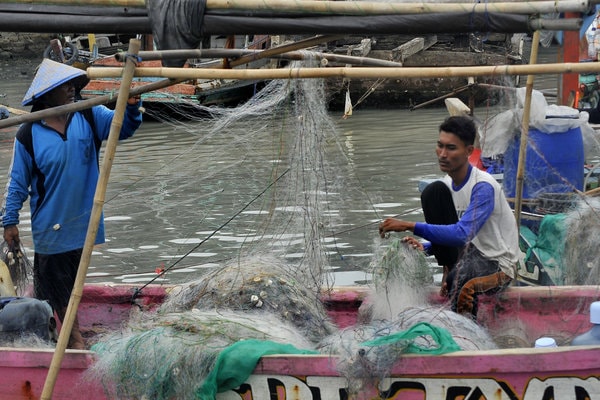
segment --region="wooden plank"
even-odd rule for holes
[[[362,39],[359,45],[353,46],[349,48],[348,55],[352,56],[361,57],[365,57],[370,53],[371,49],[372,40],[368,38],[364,38],[366,39]]]
[[[413,39],[408,42],[401,45],[391,50],[392,60],[402,62],[408,57],[421,51],[424,50],[424,46],[425,40],[423,37],[419,37]]]

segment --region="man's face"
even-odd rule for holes
[[[456,134],[443,131],[440,131],[439,138],[437,142],[436,152],[439,166],[442,172],[450,174],[453,172],[460,170],[468,163],[468,159],[473,150],[474,146],[472,145],[465,145]]]
[[[52,90],[45,95],[45,101],[47,105],[53,107],[73,103],[75,99],[75,89],[73,81],[69,81]]]

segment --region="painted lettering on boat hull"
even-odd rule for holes
[[[554,377],[545,379],[533,378],[528,380],[522,393],[517,393],[510,383],[490,378],[385,378],[378,389],[365,389],[355,396],[348,396],[346,379],[342,377],[320,376],[310,376],[302,378],[285,375],[253,375],[240,388],[217,395],[217,400],[344,400],[348,399],[437,400],[480,400],[484,399],[497,400],[549,400],[553,399],[570,400],[589,400],[600,399],[600,377]]]

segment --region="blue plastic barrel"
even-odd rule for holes
[[[553,133],[547,133],[534,129],[529,131],[526,155],[523,188],[523,199],[535,199],[539,195],[545,193],[562,193],[571,192],[576,189],[583,190],[584,174],[584,153],[582,133],[580,128],[574,128],[565,132]],[[516,188],[516,180],[520,143],[520,134],[511,141],[504,155],[504,174],[503,185],[506,196],[510,198],[515,196]]]

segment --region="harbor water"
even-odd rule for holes
[[[273,181],[273,146],[259,143],[230,146],[241,139],[238,133],[223,128],[215,137],[203,138],[203,121],[181,123],[146,121],[134,137],[119,144],[109,180],[104,210],[107,242],[95,248],[88,272],[87,282],[133,283],[142,284],[150,281],[176,283],[198,278],[201,274],[234,258],[250,243],[248,232],[255,233],[266,217],[260,195]],[[327,260],[336,286],[366,283],[375,246],[381,245],[377,230],[378,223],[386,217],[395,216],[417,221],[422,219],[418,186],[419,180],[441,176],[434,154],[439,125],[448,114],[441,101],[436,105],[412,111],[404,109],[377,110],[355,109],[353,115],[344,119],[341,112],[329,112],[337,128],[338,148],[327,161],[340,185],[328,192],[327,213],[335,223],[327,226]],[[25,73],[17,79],[2,82],[0,103],[17,107],[32,78]],[[0,186],[4,194],[11,157],[14,129],[0,130]],[[21,237],[29,256],[34,257],[27,208],[22,211]],[[476,117],[482,120],[499,110],[483,106],[477,108]],[[545,80],[546,87],[556,87],[556,77]],[[299,230],[288,234],[301,237],[305,234]],[[286,253],[291,260],[302,255]],[[288,208],[279,212],[297,212]]]

